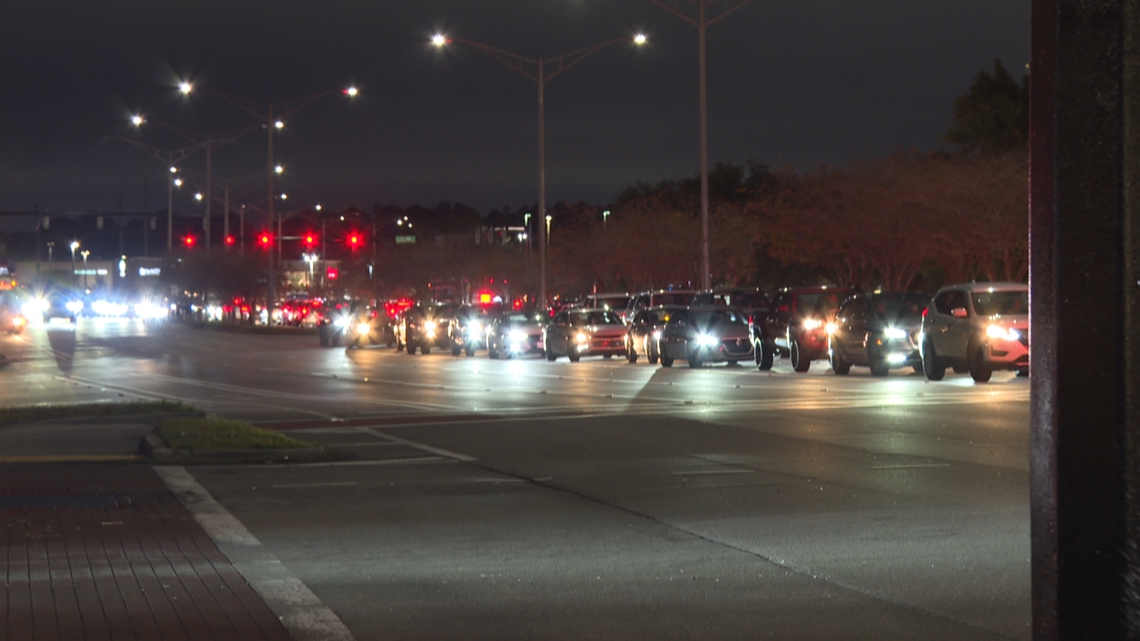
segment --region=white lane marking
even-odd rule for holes
[[[386,466],[409,465],[431,463],[456,463],[454,459],[437,456],[429,456],[425,457],[420,457],[397,459],[387,459],[329,462],[296,464],[291,464],[290,467],[342,467],[365,466]]]
[[[320,639],[330,641],[354,641],[354,637],[341,620],[306,586],[298,579],[246,529],[244,525],[215,500],[184,467],[153,466],[155,470],[184,507],[190,512],[236,569],[280,619],[293,639]]]
[[[711,475],[745,474],[754,472],[754,470],[748,469],[709,469],[705,470],[697,470],[672,472],[672,476],[688,476]]]
[[[306,488],[335,487],[356,486],[360,483],[357,482],[326,482],[322,483],[285,484],[276,484],[271,487],[277,489]]]
[[[372,428],[362,429],[362,431],[382,439],[386,439],[392,442],[401,444],[456,460],[466,462],[471,462],[477,460],[476,458],[423,444],[387,434]]]
[[[897,465],[889,465],[871,466],[870,469],[877,470],[908,469],[916,469],[941,468],[950,467],[950,464],[901,464]]]

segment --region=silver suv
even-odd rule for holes
[[[968,371],[976,382],[987,382],[994,370],[1016,370],[1021,376],[1029,373],[1029,343],[1028,286],[1020,283],[972,283],[945,287],[938,291],[924,313],[920,340],[923,369],[926,378],[933,381],[942,380],[947,366],[959,371]]]

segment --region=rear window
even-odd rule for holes
[[[592,311],[590,312],[571,312],[570,317],[571,324],[579,326],[592,325],[617,324],[621,324],[621,320],[612,312],[608,311]]]
[[[686,306],[692,304],[695,294],[690,292],[663,292],[665,293],[653,294],[653,305],[682,305]]]

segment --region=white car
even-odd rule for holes
[[[969,372],[976,382],[987,382],[994,370],[1015,370],[1021,375],[1029,374],[1029,347],[1028,286],[1021,283],[971,283],[944,287],[938,291],[924,313],[920,340],[923,369],[926,378],[933,381],[942,380],[947,367]]]

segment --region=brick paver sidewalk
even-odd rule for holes
[[[97,639],[284,640],[290,637],[271,610],[227,560],[192,516],[184,509],[149,465],[22,464],[0,466],[0,575],[4,580],[4,600],[0,607],[0,639],[23,641]]]

